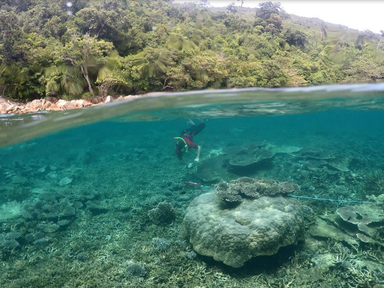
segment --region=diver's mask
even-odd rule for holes
[[[179,140],[183,141],[184,145],[184,146],[181,150],[181,152],[185,153],[188,152],[188,146],[185,140],[186,139],[184,139],[181,137],[174,137],[175,140]]]

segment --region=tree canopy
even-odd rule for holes
[[[167,0],[97,0],[93,1],[75,0],[69,6],[66,1],[46,1],[42,0],[12,1],[0,0],[0,95],[15,100],[29,100],[50,96],[74,98],[95,95],[135,94],[154,91],[175,91],[214,88],[249,87],[253,86],[274,87],[361,82],[375,82],[384,80],[384,34],[375,34],[370,31],[361,32],[339,25],[330,24],[318,19],[309,19],[287,14],[279,3],[273,2],[260,3],[259,8],[246,8],[232,4],[225,8],[209,7],[209,1],[179,4]]]

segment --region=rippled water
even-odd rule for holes
[[[197,91],[177,93],[161,93],[108,104],[101,106],[83,109],[57,112],[43,112],[20,115],[0,115],[0,146],[8,145],[72,127],[105,120],[122,121],[154,121],[196,118],[220,118],[250,116],[277,115],[316,112],[338,108],[362,110],[372,110],[383,109],[384,84],[353,84],[351,85],[335,85],[293,88],[281,88],[277,89],[257,88]]]

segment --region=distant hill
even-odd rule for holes
[[[201,4],[177,4],[164,0],[97,0],[93,1],[77,0],[69,8],[64,1],[29,0],[25,1],[4,1],[0,2],[0,95],[13,100],[28,100],[50,96],[58,96],[69,99],[122,94],[134,94],[156,91],[177,91],[199,89],[262,86],[267,87],[301,86],[323,84],[382,81],[384,77],[384,36],[367,31],[362,32],[339,25],[331,24],[315,18],[306,18],[288,14],[282,10],[279,3],[267,2],[260,4],[260,8],[247,8],[231,6],[220,8],[207,7]]]

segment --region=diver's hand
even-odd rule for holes
[[[194,164],[193,163],[189,163],[187,166],[188,168],[192,168]]]

